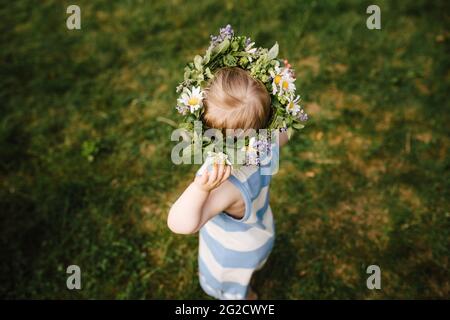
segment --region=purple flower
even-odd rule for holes
[[[249,37],[247,37],[246,40],[245,45],[246,47],[250,45],[252,42],[251,38]]]
[[[271,145],[270,141],[266,138],[262,138],[262,139],[257,141],[256,143],[256,147],[260,155],[269,155],[271,150]]]
[[[188,113],[189,109],[189,107],[185,106],[183,106],[177,105],[176,108],[179,113],[183,115],[186,115]]]
[[[231,26],[230,24],[227,24],[225,28],[220,28],[220,34],[222,35],[231,37],[234,36],[234,31]]]
[[[250,153],[246,155],[246,158],[245,165],[249,165],[258,166],[260,165],[260,161],[259,156],[255,153]]]
[[[215,36],[211,35],[211,45],[215,46],[217,45],[226,39],[232,38],[234,36],[234,32],[230,24],[227,24],[226,27],[222,28],[220,28],[219,33],[219,35]]]
[[[258,140],[252,138],[250,142],[251,150],[246,152],[245,165],[250,165],[259,166],[270,156],[271,152],[271,142],[270,137],[260,136]]]
[[[298,119],[303,122],[308,120],[308,116],[302,109],[298,116]]]

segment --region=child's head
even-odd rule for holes
[[[263,83],[256,80],[250,76],[249,72],[239,68],[223,68],[218,70],[206,90],[204,120],[209,127],[220,129],[258,129],[265,128],[270,116],[271,106],[271,99],[269,94]]]

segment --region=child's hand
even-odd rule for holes
[[[193,183],[198,188],[203,191],[209,192],[217,187],[226,180],[230,176],[231,170],[231,166],[220,164],[222,165],[214,164],[211,172],[208,172],[208,170],[204,170],[204,173],[200,176],[196,176]]]

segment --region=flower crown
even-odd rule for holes
[[[176,91],[181,94],[177,101],[177,109],[184,119],[180,126],[189,130],[193,129],[195,121],[202,121],[204,90],[209,80],[214,79],[214,71],[224,67],[238,67],[248,71],[253,78],[263,82],[271,97],[272,114],[267,130],[284,131],[295,129],[302,129],[308,117],[299,103],[301,97],[296,94],[295,75],[293,70],[287,60],[282,61],[278,59],[278,42],[270,49],[258,47],[254,47],[255,43],[247,36],[235,36],[232,26],[228,25],[220,30],[219,35],[211,37],[211,42],[204,56],[196,55],[193,62],[188,63],[184,70],[184,80],[178,85]],[[249,139],[245,147],[247,151],[254,150],[257,154],[259,145],[268,145],[254,139]],[[252,164],[257,164],[258,160],[257,156],[248,155],[249,159],[255,159]],[[203,150],[207,147],[209,143],[203,143]]]

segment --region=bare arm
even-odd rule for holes
[[[284,146],[289,140],[289,138],[287,132],[280,132],[279,135],[279,143],[280,147]]]
[[[205,170],[202,176],[197,176],[194,180],[172,206],[169,212],[168,219],[168,226],[173,232],[183,234],[189,234],[197,232],[208,220],[225,210],[240,200],[241,195],[237,189],[227,180],[231,172],[231,167],[223,165],[215,165],[212,171]]]

